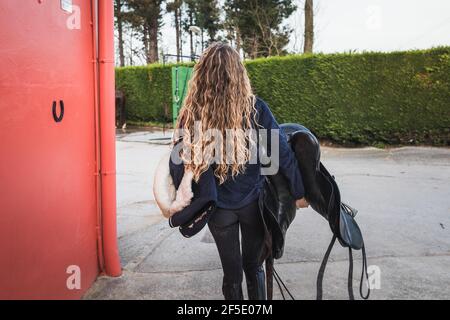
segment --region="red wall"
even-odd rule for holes
[[[59,0],[0,0],[0,112],[2,121],[0,127],[0,299],[21,298],[79,298],[87,290],[98,274],[97,233],[97,196],[95,111],[93,30],[91,0],[73,0],[75,7],[72,13],[63,11]],[[81,289],[67,289],[66,282],[69,276],[66,269],[72,265],[79,266],[81,273]],[[64,103],[64,115],[61,122],[55,122],[52,112],[53,101],[57,102],[57,116],[61,99]]]

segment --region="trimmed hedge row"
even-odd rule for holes
[[[443,47],[430,50],[384,53],[295,55],[252,60],[245,63],[256,94],[268,102],[279,123],[288,122],[298,122],[310,128],[318,137],[344,144],[415,144],[424,143],[436,145],[450,145],[450,47]],[[129,119],[141,121],[155,120],[160,121],[171,119],[171,66],[152,65],[143,67],[126,67],[116,69],[116,80],[117,88],[123,89],[127,96],[127,115]]]
[[[171,68],[167,66],[163,66],[158,64],[152,64],[154,65],[117,68],[115,73],[116,89],[123,90],[126,97],[125,104],[127,119],[137,121],[167,121],[166,113],[170,115],[171,105]]]

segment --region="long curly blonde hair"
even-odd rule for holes
[[[237,51],[227,44],[214,42],[204,51],[197,64],[195,64],[185,100],[178,117],[176,128],[183,130],[183,150],[180,154],[186,169],[193,172],[194,180],[198,181],[202,173],[206,171],[213,162],[215,163],[214,173],[221,185],[229,174],[233,177],[245,171],[245,167],[250,158],[250,147],[255,145],[255,140],[247,130],[252,128],[251,120],[255,118],[255,97],[253,93],[248,75]],[[194,134],[195,130],[202,133],[211,131],[210,128],[221,134],[222,139],[215,135],[201,134],[200,138]]]

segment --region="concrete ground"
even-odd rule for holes
[[[371,299],[450,299],[450,148],[408,147],[381,150],[373,148],[350,149],[322,147],[322,161],[335,176],[340,187],[343,200],[359,210],[357,218],[365,239],[369,266],[381,272],[378,283],[380,288],[372,291]],[[100,277],[86,294],[84,299],[222,299],[221,290],[222,271],[215,245],[207,228],[198,235],[190,239],[183,238],[177,229],[171,229],[156,207],[152,192],[152,183],[155,167],[162,153],[170,149],[159,138],[166,136],[161,132],[134,132],[117,134],[117,191],[119,248],[124,274],[119,278]],[[331,237],[331,233],[327,222],[311,209],[298,209],[296,218],[288,231],[284,256],[274,265],[296,299],[315,299],[317,272]],[[348,266],[347,250],[336,244],[327,267],[324,282],[324,299],[348,299],[346,286]],[[361,252],[355,252],[354,283],[355,293],[357,297],[361,264]],[[274,299],[281,299],[278,289],[274,287]]]

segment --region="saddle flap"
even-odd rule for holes
[[[345,247],[349,247],[356,250],[360,250],[363,246],[364,243],[361,231],[352,214],[348,210],[345,204],[341,204],[340,217],[339,227],[340,237],[338,237],[340,244]]]

